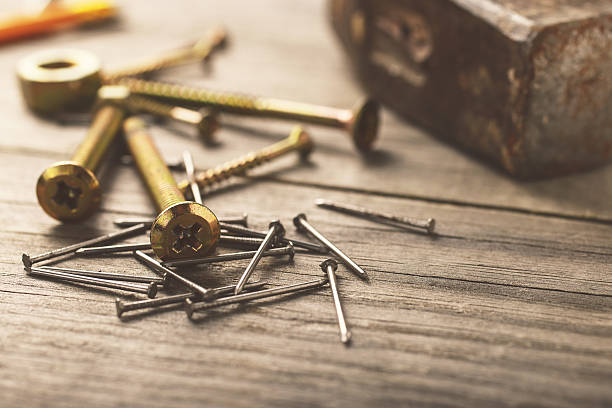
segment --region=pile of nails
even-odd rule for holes
[[[189,317],[215,307],[296,292],[303,292],[327,285],[331,287],[342,342],[348,344],[350,336],[341,307],[336,278],[337,260],[361,279],[368,280],[365,271],[313,227],[302,213],[293,219],[297,229],[315,239],[317,243],[285,237],[285,230],[279,221],[273,221],[265,232],[248,228],[246,217],[220,219],[202,203],[202,191],[235,176],[242,176],[254,167],[295,151],[305,158],[313,150],[314,144],[309,134],[298,125],[290,132],[289,137],[259,151],[245,155],[197,174],[189,151],[183,153],[183,168],[186,173],[186,181],[177,183],[147,130],[147,125],[140,115],[145,114],[193,125],[202,140],[208,143],[219,124],[218,113],[292,120],[341,129],[346,132],[359,151],[369,151],[378,133],[378,104],[370,99],[358,103],[354,109],[340,109],[218,91],[139,79],[167,67],[200,59],[208,61],[213,51],[225,43],[226,30],[217,28],[193,47],[164,54],[144,64],[113,72],[100,72],[94,55],[83,51],[51,50],[25,58],[18,66],[18,75],[26,103],[35,113],[59,116],[72,113],[68,107],[86,105],[98,95],[92,110],[92,122],[84,140],[69,161],[56,163],[44,170],[36,184],[36,194],[42,209],[49,215],[61,221],[82,221],[97,211],[101,200],[101,190],[96,171],[121,132],[133,160],[159,213],[154,220],[118,220],[116,224],[121,230],[36,256],[22,255],[28,275],[63,281],[144,294],[150,298],[127,303],[121,300],[116,301],[117,315],[122,318],[124,313],[182,303]],[[292,258],[297,253],[331,254],[334,258],[325,259],[320,265],[324,275],[319,279],[280,287],[263,289],[265,282],[248,282],[262,256]],[[144,276],[61,267],[55,263],[73,257],[119,253],[127,251],[158,276]],[[236,284],[215,288],[207,288],[185,277],[185,267],[231,261],[251,259]],[[434,220],[414,220],[323,200],[317,203],[320,207],[360,216],[403,228],[420,229],[432,234]],[[149,242],[120,245],[107,244],[149,231]],[[167,291],[169,280],[186,289],[185,293],[156,298],[158,288]],[[245,247],[252,250],[215,255],[216,247]],[[91,98],[85,93],[94,90]]]

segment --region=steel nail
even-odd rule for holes
[[[339,296],[335,271],[337,270],[338,263],[333,259],[328,259],[320,264],[321,269],[327,274],[331,289],[335,307],[337,320],[339,326],[341,342],[347,346],[351,339],[351,333],[347,326]]]
[[[217,255],[218,256],[212,256],[205,258],[200,258],[181,260],[164,262],[163,265],[167,267],[177,267],[197,265],[230,261],[235,260],[239,260],[252,258],[256,255],[257,251],[246,251],[244,252],[240,252]],[[293,259],[295,252],[293,245],[289,245],[285,247],[269,249],[263,252],[262,256],[278,256],[289,255],[290,259]]]
[[[194,292],[195,294],[200,296],[204,299],[209,299],[215,296],[215,290],[207,289],[197,284],[162,265],[162,264],[139,250],[134,252],[135,257],[161,276],[167,275],[180,282]]]
[[[183,159],[187,180],[189,184],[189,188],[191,191],[192,197],[196,203],[203,204],[201,192],[195,177],[195,170],[193,160],[191,153],[187,149],[183,153]]]
[[[332,210],[359,217],[368,219],[376,222],[387,221],[386,224],[388,224],[397,226],[395,223],[400,224],[399,226],[407,226],[424,230],[429,234],[433,234],[435,226],[435,219],[431,218],[424,220],[419,220],[407,217],[402,217],[375,211],[362,207],[347,204],[337,203],[328,200],[318,199],[314,202],[319,207]]]
[[[244,227],[236,225],[228,224],[224,222],[220,222],[221,228],[231,233],[237,234],[241,236],[260,238],[265,238],[266,234],[267,233],[254,230]],[[319,253],[327,253],[328,251],[326,247],[319,245],[290,238],[284,237],[279,240],[279,243],[288,244],[288,242],[292,242],[294,246],[310,250]]]
[[[122,282],[96,278],[94,277],[84,276],[55,271],[48,270],[36,267],[28,267],[30,268],[25,268],[28,274],[46,277],[70,282],[83,283],[101,287],[119,289],[131,292],[142,293],[146,294],[149,298],[154,298],[157,292],[157,285],[152,282],[148,285],[142,285],[134,283]]]
[[[127,252],[132,252],[136,250],[146,250],[151,249],[151,245],[149,241],[145,243],[124,244],[94,247],[79,248],[75,253],[78,255],[97,255],[110,253]]]
[[[282,238],[284,236],[285,230],[280,221],[276,220],[269,224],[269,229],[261,244],[253,256],[247,267],[241,276],[233,293],[237,295],[241,292],[265,251],[271,246],[273,241],[278,238]]]
[[[131,302],[125,302],[118,298],[116,300],[115,304],[116,306],[117,316],[120,317],[126,312],[148,308],[163,306],[165,305],[181,303],[187,299],[197,299],[197,296],[190,292],[191,293],[186,293],[159,298],[142,300]],[[217,292],[217,295],[230,294],[234,291],[235,285],[229,285],[213,289]],[[248,284],[245,286],[245,290],[251,290],[258,289],[266,285],[268,282],[257,281]]]
[[[135,225],[143,223],[147,224],[147,228],[150,229],[152,222],[150,218],[145,220],[136,218],[123,218],[121,219],[115,219],[113,222],[115,226],[122,228],[126,228],[131,227]],[[248,214],[243,212],[243,215],[238,217],[227,217],[220,219],[220,222],[223,222],[227,224],[234,224],[241,225],[247,228],[248,224]]]
[[[22,254],[22,259],[24,266],[29,267],[35,263],[61,256],[69,253],[73,253],[78,249],[95,245],[117,239],[124,238],[137,233],[146,231],[147,227],[144,223],[140,223],[128,228],[118,231],[72,245],[31,257],[27,254]]]
[[[194,312],[197,312],[212,308],[237,303],[264,298],[279,295],[296,292],[304,290],[316,288],[324,286],[328,281],[327,277],[324,278],[303,283],[295,284],[274,288],[222,298],[209,302],[195,302],[190,299],[185,299],[185,311],[189,318],[191,318]]]
[[[366,272],[339,249],[330,241],[313,227],[307,220],[305,214],[298,214],[293,220],[294,224],[299,231],[307,231],[314,237],[324,245],[332,252],[343,260],[347,267],[363,280],[368,280],[368,276]]]
[[[95,278],[119,281],[135,282],[140,283],[154,283],[160,285],[165,285],[166,281],[164,278],[155,276],[155,277],[136,276],[127,274],[116,273],[97,271],[92,271],[69,268],[46,266],[44,266],[39,268],[52,271],[63,272],[77,275],[95,277]]]

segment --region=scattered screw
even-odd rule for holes
[[[317,206],[328,209],[356,216],[372,220],[377,222],[384,221],[391,222],[391,225],[396,225],[395,223],[411,227],[425,230],[429,234],[433,233],[435,226],[435,219],[431,218],[424,220],[417,220],[412,218],[396,216],[374,211],[369,209],[348,204],[335,203],[331,201],[322,199],[317,199],[315,202]]]
[[[174,106],[149,98],[138,96],[132,96],[126,101],[126,105],[131,111],[141,113],[148,113],[162,118],[171,120],[175,122],[182,123],[193,126],[197,129],[198,136],[203,143],[210,144],[214,142],[214,133],[218,130],[219,126],[218,114],[214,111],[206,109],[195,110],[179,106]]]
[[[227,41],[227,31],[222,27],[213,27],[205,36],[190,47],[169,51],[148,61],[140,63],[121,69],[103,75],[105,81],[112,81],[122,77],[136,76],[153,73],[162,69],[188,63],[199,60],[203,60],[209,57],[216,50],[224,47]]]
[[[253,272],[263,254],[271,245],[273,241],[284,236],[285,230],[280,221],[276,220],[269,224],[269,229],[261,244],[253,256],[253,257],[245,270],[239,280],[233,293],[237,295],[241,292],[244,286]]]
[[[242,175],[248,170],[252,168],[296,150],[302,157],[306,157],[312,150],[314,146],[310,137],[300,126],[295,126],[287,138],[271,145],[256,152],[249,153],[239,158],[225,163],[215,168],[196,174],[195,178],[200,187],[204,188],[228,179],[233,176]],[[187,180],[179,183],[179,187],[184,193],[189,187],[189,181]]]
[[[337,320],[339,326],[341,342],[347,345],[350,341],[351,337],[351,333],[347,326],[339,296],[335,272],[337,269],[338,263],[333,259],[328,259],[320,264],[321,269],[327,274],[331,289],[335,307]]]
[[[372,100],[359,101],[353,109],[340,109],[276,99],[251,96],[226,92],[220,92],[174,84],[140,80],[132,78],[121,78],[118,83],[128,86],[133,93],[145,96],[158,98],[182,105],[199,106],[206,106],[224,112],[253,116],[292,120],[344,129],[348,132],[357,148],[361,151],[370,151],[377,136],[379,117],[379,104]]]
[[[117,219],[112,222],[118,227],[123,228],[131,227],[138,224],[145,223],[148,225],[147,228],[151,228],[152,221],[149,219],[144,220],[142,219],[136,219],[127,218],[123,219]],[[219,220],[220,223],[233,224],[241,225],[247,228],[248,224],[248,214],[243,212],[243,215],[239,217],[226,217]]]
[[[42,269],[68,273],[76,275],[87,276],[101,279],[132,282],[143,283],[154,283],[157,285],[165,285],[166,279],[159,277],[151,277],[137,276],[126,274],[106,272],[96,271],[90,271],[77,269],[57,267],[48,266],[44,266],[39,268]]]
[[[290,293],[321,287],[325,285],[328,281],[327,277],[321,279],[298,284],[295,284],[269,289],[259,291],[221,298],[210,302],[195,302],[190,299],[185,299],[185,311],[188,317],[191,318],[194,312],[199,312],[204,310],[221,306],[279,295]]]
[[[192,157],[189,151],[185,150],[183,153],[183,160],[188,183],[190,188],[192,197],[193,197],[195,202],[201,204],[203,203],[200,189],[197,182],[195,178],[195,170]]]
[[[208,253],[217,243],[220,233],[219,223],[215,214],[203,205],[193,202],[186,201],[183,195],[179,190],[173,177],[163,160],[151,137],[146,131],[144,122],[136,117],[130,117],[124,123],[125,138],[142,176],[160,213],[152,224],[150,238],[153,249],[157,256],[163,260],[190,258]]]
[[[307,220],[305,214],[299,214],[292,220],[299,231],[307,231],[336,255],[342,259],[348,268],[361,278],[368,281],[368,276],[364,270],[360,267],[339,249],[311,225]]]
[[[258,238],[265,238],[266,234],[267,233],[254,230],[241,226],[223,223],[220,223],[221,228],[228,231],[228,232],[237,234],[242,236]],[[328,249],[320,245],[293,239],[285,238],[280,238],[279,243],[287,245],[290,241],[296,247],[302,248],[318,253],[327,253]]]
[[[148,285],[142,285],[134,283],[122,282],[115,281],[86,276],[83,276],[56,271],[48,270],[41,268],[31,267],[25,269],[28,274],[41,276],[69,282],[83,283],[101,287],[105,287],[124,290],[126,291],[146,294],[150,298],[156,297],[157,289],[157,285],[152,282]]]
[[[101,191],[100,184],[94,173],[114,140],[124,116],[124,109],[118,106],[117,102],[126,99],[130,93],[127,88],[120,86],[103,87],[98,90],[98,108],[85,138],[72,157],[70,161],[59,162],[44,170],[37,181],[36,192],[39,203],[45,212],[52,217],[62,221],[73,221],[80,220],[89,216],[97,209],[101,200]]]
[[[123,238],[146,231],[147,227],[145,224],[141,223],[119,231],[103,235],[102,236],[85,241],[72,245],[31,257],[27,254],[22,254],[22,260],[25,267],[30,267],[35,263],[58,257],[66,254],[73,253],[79,249],[82,248],[107,242],[117,239]]]
[[[163,306],[165,305],[182,303],[187,299],[196,299],[193,293],[187,293],[159,298],[136,301],[127,303],[118,298],[116,300],[115,304],[116,306],[117,316],[120,317],[126,312],[148,308]],[[231,294],[236,285],[229,285],[215,289],[218,295]],[[266,285],[266,282],[258,281],[250,283],[245,286],[245,290],[251,290],[258,289]]]
[[[215,263],[246,259],[252,258],[256,255],[257,251],[246,251],[244,252],[228,253],[215,256],[211,256],[203,258],[190,259],[164,262],[163,265],[167,267],[179,267]],[[275,248],[264,251],[261,256],[274,256],[272,257],[289,255],[290,260],[292,260],[296,251],[291,243],[290,245],[280,248]]]
[[[199,285],[171,270],[167,268],[157,261],[139,250],[134,252],[135,257],[156,272],[162,276],[166,275],[171,277],[184,285],[197,295],[204,299],[213,299],[216,295],[216,291],[213,289],[207,289]]]

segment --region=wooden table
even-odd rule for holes
[[[203,406],[522,406],[610,406],[612,402],[612,280],[611,275],[612,167],[549,181],[518,183],[384,111],[378,149],[370,156],[359,156],[343,132],[311,126],[318,147],[307,164],[289,156],[207,194],[205,203],[221,217],[248,212],[251,224],[262,230],[277,216],[294,236],[291,218],[300,211],[371,274],[371,284],[365,284],[341,267],[338,283],[355,342],[347,349],[339,343],[330,290],[211,311],[195,323],[180,310],[143,314],[121,322],[114,313],[115,290],[95,290],[26,276],[20,261],[22,251],[35,254],[115,230],[111,220],[125,216],[152,216],[155,211],[134,168],[117,164],[108,167],[102,179],[105,194],[101,213],[83,224],[62,225],[45,215],[37,204],[33,186],[40,172],[52,162],[68,158],[85,133],[84,124],[59,125],[34,117],[23,107],[13,71],[18,59],[40,48],[67,46],[92,50],[111,68],[190,41],[214,23],[225,22],[232,36],[231,48],[214,58],[209,70],[196,65],[169,70],[160,78],[347,108],[363,94],[329,28],[324,2],[268,0],[255,2],[192,2],[132,1],[122,4],[121,22],[5,46],[0,54],[1,88],[0,201],[3,245],[0,284],[1,406],[139,406],[180,407]],[[293,124],[225,116],[217,148],[206,148],[194,139],[162,126],[151,130],[168,160],[177,159],[185,148],[191,150],[200,169],[213,166],[284,137]],[[402,215],[436,218],[438,235],[435,239],[316,208],[313,201],[320,197],[362,205]],[[304,281],[320,276],[321,256],[298,256],[294,263],[264,258],[256,272],[273,286]],[[72,259],[65,265],[141,274],[150,273],[128,255],[106,259]],[[235,282],[245,262],[200,268],[189,275],[208,287]]]

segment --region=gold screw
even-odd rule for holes
[[[131,111],[138,112],[144,112],[190,125],[196,127],[200,139],[206,144],[212,144],[214,134],[219,127],[218,116],[214,111],[202,110],[198,111],[178,106],[169,105],[149,98],[132,95],[126,102]]]
[[[377,136],[379,120],[379,106],[377,102],[368,99],[357,103],[353,109],[341,109],[295,102],[278,99],[260,97],[224,92],[220,92],[174,84],[141,80],[133,78],[121,78],[117,82],[128,87],[133,94],[158,98],[181,105],[210,107],[218,111],[245,115],[292,120],[344,129],[348,132],[356,147],[362,152],[370,151]]]
[[[205,60],[211,56],[213,52],[224,47],[227,42],[227,31],[222,27],[214,27],[202,38],[189,47],[169,51],[147,61],[139,63],[107,73],[103,74],[103,78],[106,82],[115,80],[122,77],[137,76],[153,73],[163,69],[201,60]]]
[[[124,116],[124,110],[119,104],[129,96],[128,88],[120,86],[107,86],[99,89],[98,94],[99,107],[96,112],[92,123],[84,140],[70,160],[56,163],[44,171],[39,178],[36,187],[38,201],[45,212],[56,219],[64,221],[74,221],[82,219],[90,215],[98,208],[101,198],[101,191],[99,182],[94,173],[114,140]]]
[[[249,153],[237,159],[225,163],[215,168],[196,174],[195,179],[201,189],[228,179],[233,176],[244,174],[247,170],[294,151],[298,151],[302,158],[307,157],[313,149],[314,145],[309,135],[299,126],[295,126],[287,138],[271,145],[256,152]],[[186,180],[179,183],[179,189],[183,192],[187,192],[190,183]]]
[[[203,256],[215,247],[220,235],[220,228],[218,220],[214,213],[205,206],[194,202],[186,201],[154,143],[151,137],[147,132],[143,121],[137,117],[130,117],[124,121],[123,127],[127,144],[157,208],[160,213],[152,224],[150,238],[152,248],[158,257],[164,261],[168,260]]]

